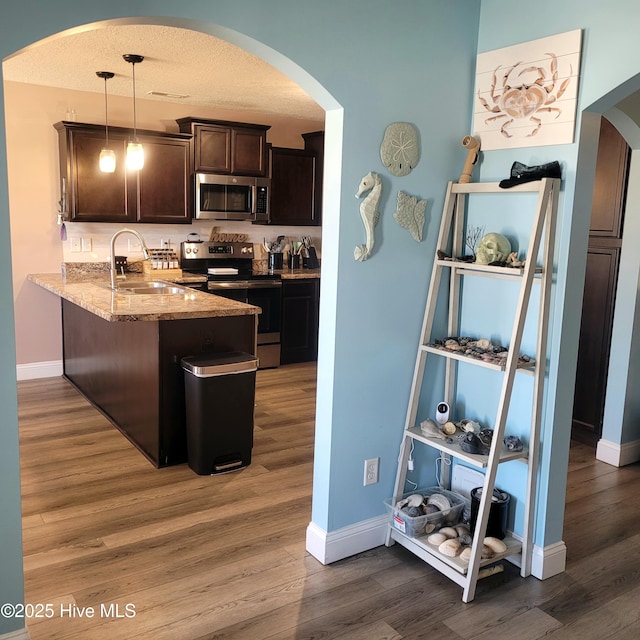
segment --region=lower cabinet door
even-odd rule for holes
[[[319,285],[319,279],[307,279],[288,281],[283,279],[282,307],[281,358],[281,364],[289,364],[316,360],[318,351]]]

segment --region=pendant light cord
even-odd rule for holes
[[[136,91],[135,68],[135,61],[132,65],[133,92],[133,127],[134,129],[133,134],[133,138],[134,142],[137,142],[137,129],[136,125],[137,121],[136,112]]]
[[[107,77],[104,78],[105,96],[105,120],[106,148],[109,149],[109,144],[108,121],[108,112],[107,89]]]

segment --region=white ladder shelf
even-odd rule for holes
[[[436,259],[433,267],[411,388],[394,489],[394,504],[405,492],[408,459],[412,449],[417,443],[439,450],[443,456],[456,459],[484,471],[484,482],[468,564],[442,554],[424,538],[408,536],[389,524],[386,544],[399,543],[462,587],[464,603],[473,600],[481,569],[510,556],[519,561],[523,578],[531,574],[535,501],[541,416],[546,359],[549,298],[552,276],[556,216],[560,179],[545,179],[502,190],[497,183],[449,183],[447,190],[436,250],[444,252],[450,247],[453,256],[463,255],[467,196],[471,194],[506,194],[528,192],[538,194],[524,268],[515,268],[483,265],[452,259]],[[461,361],[504,372],[495,420],[492,444],[488,455],[477,455],[463,452],[455,438],[452,443],[424,436],[417,424],[419,399],[424,379],[427,356],[445,358],[445,400],[453,410],[455,403],[457,364]],[[446,269],[450,272],[448,311],[448,336],[459,336],[461,280],[463,276],[471,274],[489,278],[506,278],[520,280],[520,288],[508,353],[504,365],[478,360],[432,346],[432,332],[442,276]],[[498,465],[519,458],[528,465],[522,541],[507,535],[504,541],[508,547],[505,553],[481,560],[482,544],[485,536]],[[515,375],[533,375],[532,408],[528,448],[520,452],[509,451],[502,445]],[[540,285],[535,362],[529,367],[518,360],[533,284]],[[447,465],[443,465],[443,484],[448,485]],[[536,264],[541,244],[543,244],[540,267]]]

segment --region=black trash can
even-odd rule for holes
[[[492,500],[490,505],[488,521],[486,531],[486,536],[491,536],[501,539],[505,539],[508,523],[510,498],[509,494],[499,489],[495,488],[493,492]],[[474,533],[483,487],[478,487],[471,490],[471,510],[470,525],[471,533]]]
[[[182,359],[185,383],[186,427],[188,464],[198,475],[209,475],[241,469],[250,464],[253,443],[255,383],[258,360],[255,356],[241,352],[225,353],[186,357]]]

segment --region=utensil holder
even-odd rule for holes
[[[283,253],[269,253],[268,260],[268,267],[270,271],[283,269]]]

